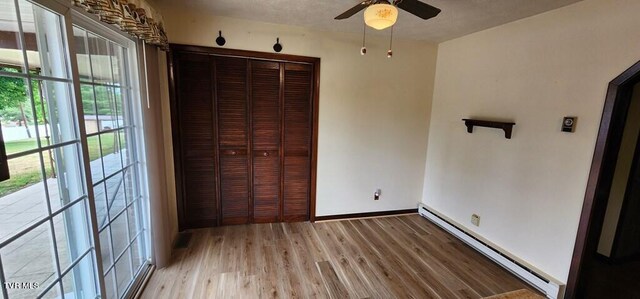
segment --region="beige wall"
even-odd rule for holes
[[[601,234],[597,251],[601,254],[610,257],[615,236],[627,187],[628,182],[640,130],[640,84],[636,84],[634,88],[633,94],[624,130],[619,154],[614,175]]]
[[[637,14],[640,9],[640,0],[586,0],[576,4],[439,44],[436,79],[430,127],[423,202],[520,258],[562,281],[567,280],[584,194],[608,82],[640,59],[640,19]],[[477,128],[472,135],[467,133],[461,119],[467,117],[511,119],[517,123],[511,140],[506,140],[500,130]],[[562,116],[578,116],[577,129],[573,134],[560,132]],[[480,227],[471,226],[470,219],[472,212],[482,216]]]
[[[414,208],[421,198],[426,156],[427,136],[437,50],[436,46],[428,43],[398,40],[394,41],[394,59],[386,59],[386,53],[389,40],[385,38],[367,38],[369,52],[365,57],[359,54],[362,36],[355,34],[329,33],[312,31],[298,27],[270,24],[215,16],[194,11],[184,11],[171,7],[160,7],[164,17],[169,38],[172,43],[213,46],[218,30],[222,30],[227,41],[226,48],[271,52],[275,39],[279,36],[284,49],[283,53],[317,57],[321,57],[321,67],[317,196],[317,216],[326,215]],[[376,188],[382,188],[382,199],[373,202],[373,194]],[[169,137],[169,122],[165,120],[165,134]],[[168,102],[167,90],[165,86],[163,102]],[[164,117],[170,115],[166,104]],[[175,197],[169,204],[175,208]]]
[[[159,82],[161,89],[161,100],[159,104],[161,107],[161,114],[163,122],[163,126],[162,131],[164,143],[164,160],[166,184],[166,195],[167,199],[166,208],[168,212],[168,227],[171,238],[171,244],[173,244],[178,231],[177,206],[176,197],[175,172],[173,160],[172,134],[171,127],[171,116],[168,89],[168,75],[166,55],[158,54]]]

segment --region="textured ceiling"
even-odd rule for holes
[[[435,18],[428,20],[423,20],[401,10],[393,35],[401,37],[435,42],[439,42],[455,38],[571,4],[581,0],[424,0],[424,2],[442,9],[441,13]],[[363,24],[363,13],[361,12],[346,20],[333,20],[337,15],[357,4],[358,0],[186,0],[182,1],[168,0],[152,0],[166,7],[179,6],[208,12],[215,15],[273,23],[301,26],[317,30],[345,32],[362,32]],[[388,29],[377,34],[388,34]],[[170,10],[163,10],[164,14],[170,13]]]

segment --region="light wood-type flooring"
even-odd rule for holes
[[[171,266],[155,271],[142,294],[142,298],[336,298],[479,298],[530,288],[526,284],[419,215],[413,215],[312,223],[287,223],[243,225],[194,230],[188,248],[176,251]]]

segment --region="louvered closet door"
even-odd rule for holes
[[[312,104],[311,100],[313,71],[311,65],[285,63],[284,80],[283,84],[284,88],[284,142],[283,146],[284,154],[284,172],[283,217],[285,221],[301,221],[308,220],[309,216],[310,181],[311,159],[312,113]]]
[[[216,100],[218,119],[218,131],[220,174],[220,194],[222,217],[222,224],[239,224],[248,223],[250,219],[249,210],[249,154],[248,139],[249,125],[248,121],[247,60],[242,58],[220,57],[215,57]]]
[[[280,63],[275,62],[251,61],[250,91],[251,97],[252,157],[253,213],[254,223],[266,223],[279,221],[281,197],[280,147],[282,118],[281,111]]]
[[[176,86],[178,118],[180,125],[179,134],[181,138],[179,151],[181,151],[182,175],[181,187],[184,203],[184,215],[188,215],[183,221],[187,228],[216,226],[218,212],[217,207],[215,148],[214,130],[215,124],[215,117],[213,109],[212,72],[210,57],[204,54],[179,53],[174,57],[176,68]]]

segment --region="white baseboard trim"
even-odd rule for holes
[[[474,236],[461,228],[462,226],[436,212],[432,209],[423,204],[419,204],[418,212],[423,217],[429,220],[465,243],[515,275],[552,299],[563,299],[566,286],[562,283],[550,276],[521,261],[514,258],[504,250],[486,241]]]

